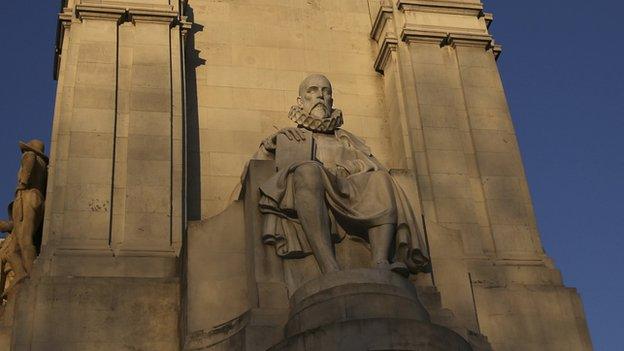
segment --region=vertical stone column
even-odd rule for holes
[[[181,14],[185,1],[147,0],[131,2],[116,0],[105,1],[68,0],[60,16],[61,24],[57,47],[56,73],[59,80],[52,138],[50,172],[42,251],[31,277],[22,284],[18,296],[11,345],[11,350],[92,349],[112,349],[179,350],[180,290],[179,256],[183,226],[183,56],[184,18]]]
[[[86,11],[79,13],[79,18],[67,20],[66,36],[71,31],[71,40],[64,41],[64,56],[61,65],[59,89],[52,148],[50,187],[51,196],[46,207],[46,227],[45,244],[59,248],[102,251],[109,249],[113,152],[113,140],[115,132],[116,106],[117,23],[124,11],[120,10],[106,12]]]
[[[540,241],[516,138],[496,62],[500,49],[488,31],[493,16],[485,12],[480,0],[388,0],[370,8],[377,10],[371,35],[378,43],[378,52],[375,69],[384,75],[388,109],[389,119],[404,120],[400,128],[406,160],[411,160],[421,197],[421,203],[426,220],[433,222],[429,232],[436,287],[440,290],[444,306],[450,308],[466,328],[483,332],[490,340],[494,349],[508,350],[539,345],[545,349],[586,349],[590,346],[586,326],[578,321],[584,318],[575,291],[563,287],[559,273],[544,253]],[[550,300],[553,295],[560,296],[568,307],[565,312],[549,306],[558,305]],[[552,330],[552,325],[558,325],[563,332],[537,333],[536,324],[543,330]],[[459,243],[463,248],[457,251],[448,250]],[[461,238],[454,238],[449,229],[457,232]],[[530,301],[545,301],[539,305]]]
[[[181,117],[179,111],[174,113],[174,99],[172,62],[174,49],[179,53],[179,45],[172,47],[170,25],[174,17],[163,15],[144,15],[139,12],[129,11],[132,21],[124,23],[119,27],[119,69],[117,134],[115,140],[115,178],[113,202],[113,228],[112,247],[120,255],[132,255],[136,253],[155,255],[174,255],[174,225],[178,228],[175,241],[179,243],[180,214],[178,210],[174,219],[174,192],[179,199],[181,187],[173,182],[174,162],[178,161],[176,171],[181,173]],[[180,76],[176,81],[179,100]]]
[[[375,69],[385,76],[389,117],[398,128],[394,135],[401,135],[406,164],[415,176],[413,180],[418,186],[422,211],[427,221],[433,221],[447,229],[456,230],[458,244],[463,246],[463,256],[483,256],[482,240],[471,192],[470,172],[464,149],[466,134],[468,130],[461,86],[452,48],[441,48],[437,39],[405,34],[405,18],[398,9],[388,2],[379,10],[370,35],[380,44]],[[453,294],[442,294],[444,301],[463,322],[465,327],[474,330],[478,329],[468,281],[468,273],[461,257],[451,257],[447,253],[452,245],[435,236],[440,230],[429,230],[435,282],[442,291],[453,291]]]
[[[176,271],[175,258],[179,253],[182,229],[183,163],[182,74],[180,14],[177,3],[171,6],[168,1],[156,1],[139,5],[117,1],[107,5],[78,2],[61,15],[66,27],[62,33],[62,56],[58,62],[59,90],[52,149],[50,197],[46,219],[45,243],[53,257],[52,274],[99,274],[103,261],[112,259],[110,275],[171,275]],[[161,264],[139,266],[149,256]],[[77,260],[83,262],[86,256],[91,264],[76,265]]]
[[[497,252],[509,258],[537,258],[544,257],[519,150],[505,95],[494,56],[476,45],[456,45],[458,71],[465,96],[466,111],[471,132],[471,161],[475,166],[474,181],[475,203],[479,208],[484,225],[490,226],[492,237],[492,244]]]

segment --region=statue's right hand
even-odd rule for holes
[[[301,142],[306,140],[307,136],[306,137],[307,132],[305,129],[294,127],[289,127],[291,128],[286,128],[282,129],[276,133],[275,137],[275,141],[276,143],[277,135],[281,134],[284,135],[291,141]]]
[[[301,142],[306,140],[308,132],[304,129],[293,127],[288,128],[284,128],[280,130],[266,139],[262,142],[262,146],[269,152],[274,152],[277,146],[277,137],[281,134],[287,137],[291,141]]]
[[[13,223],[9,221],[0,220],[0,232],[5,233],[11,232],[13,228]]]

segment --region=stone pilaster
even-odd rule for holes
[[[183,193],[184,134],[183,113],[183,37],[188,27],[182,14],[185,1],[154,0],[142,2],[66,0],[60,18],[55,71],[58,82],[52,137],[50,171],[42,250],[31,278],[20,285],[10,344],[12,350],[111,349],[179,350],[180,292],[179,256],[184,222]]]
[[[52,257],[51,274],[99,275],[103,264],[112,268],[106,274],[116,276],[169,276],[176,274],[176,257],[179,253],[183,226],[183,194],[182,41],[180,8],[165,1],[155,1],[144,4],[111,1],[104,4],[82,1],[68,3],[62,13],[58,65],[59,88],[53,135],[50,193],[44,236],[46,250]],[[74,264],[89,256],[94,266]]]
[[[559,273],[544,253],[541,244],[512,121],[496,63],[502,49],[493,39],[488,29],[493,18],[478,0],[455,1],[439,0],[386,0],[374,8],[371,36],[379,45],[374,69],[384,75],[389,120],[400,115],[403,149],[405,158],[416,175],[424,215],[429,221],[460,233],[463,249],[458,257],[449,257],[444,250],[443,238],[430,237],[435,283],[441,292],[443,304],[451,309],[463,322],[464,326],[486,334],[495,350],[530,349],[532,345],[547,345],[541,349],[569,348],[583,350],[591,348],[585,324],[577,322],[584,318],[575,291],[563,287]],[[565,314],[554,302],[536,307],[529,305],[528,300],[548,301],[552,293],[562,298],[570,309]],[[544,322],[543,329],[550,323],[558,324],[564,331],[541,335],[532,325]],[[495,308],[491,301],[505,301]],[[562,312],[570,318],[558,319]]]

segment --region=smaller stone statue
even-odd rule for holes
[[[10,208],[10,222],[4,222],[3,228],[11,231],[2,247],[2,252],[15,275],[15,281],[17,282],[31,273],[34,261],[37,255],[37,249],[35,245],[35,239],[40,231],[43,218],[47,180],[48,158],[44,152],[44,143],[39,140],[33,140],[27,143],[20,142],[19,145],[22,152],[21,164],[18,174],[18,183],[15,193],[15,199]]]

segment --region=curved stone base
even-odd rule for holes
[[[389,318],[410,319],[420,321],[430,321],[429,315],[418,299],[416,290],[410,281],[399,275],[386,270],[372,269],[356,269],[327,274],[308,282],[295,292],[290,301],[290,316],[284,332],[287,337],[328,324],[353,320],[375,318]]]
[[[460,336],[449,329],[426,322],[404,319],[377,318],[373,319],[354,320],[327,325],[292,336],[281,343],[271,348],[270,351],[360,351],[367,350],[388,351],[392,350],[411,351],[472,351],[471,346]]]
[[[431,323],[429,315],[418,299],[417,291],[411,282],[399,275],[386,270],[372,269],[355,269],[327,274],[306,283],[294,293],[290,300],[290,316],[285,329],[285,340],[272,348],[271,351],[308,351],[383,350],[472,351],[470,345],[459,335],[448,329]]]

